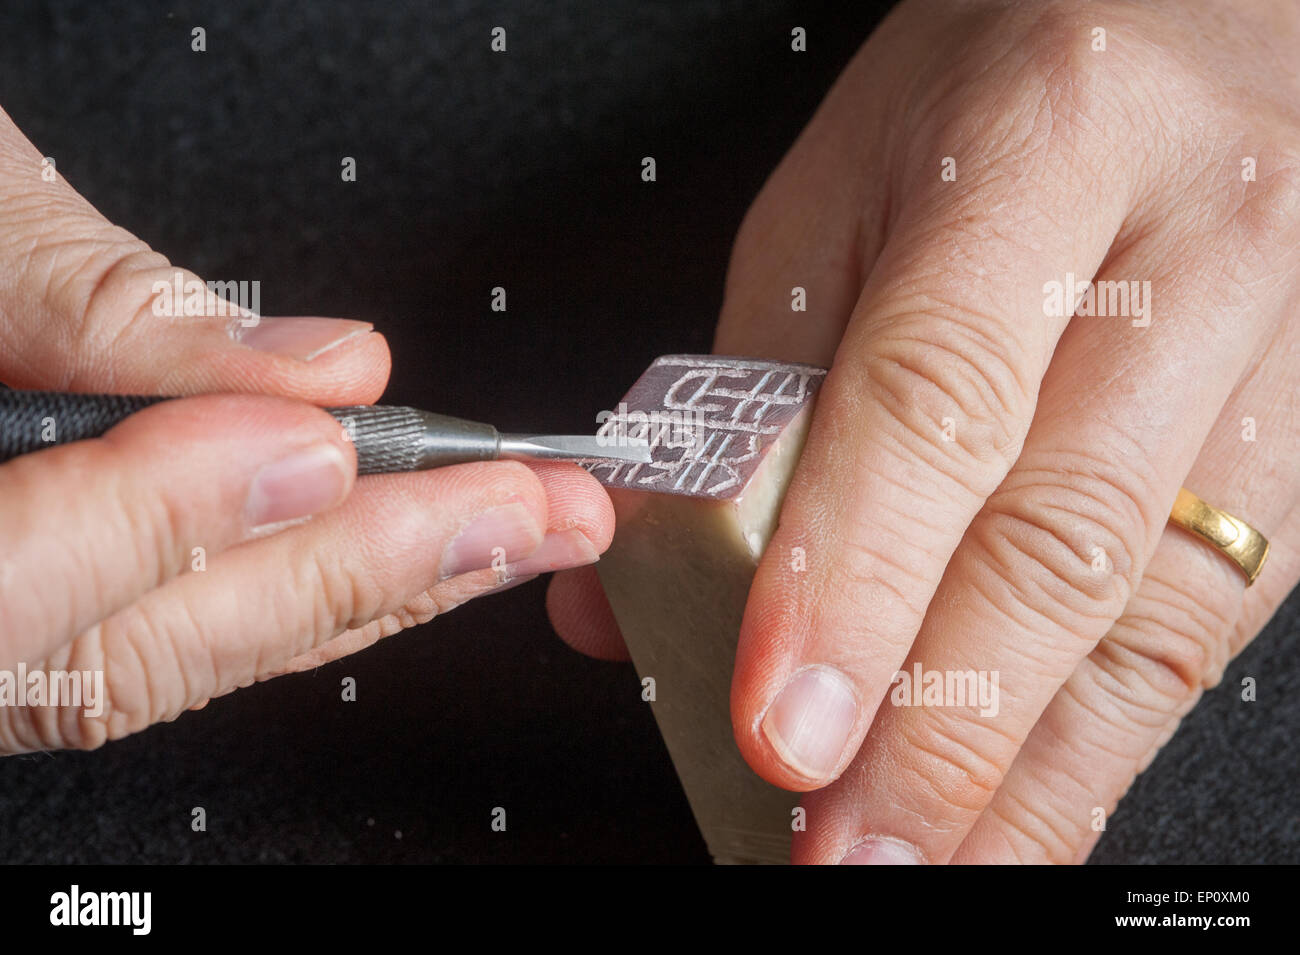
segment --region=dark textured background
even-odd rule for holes
[[[33,3],[5,0],[0,11],[0,104],[101,212],[209,279],[261,279],[264,313],[356,316],[374,321],[393,345],[394,373],[387,399],[490,420],[505,428],[584,429],[657,354],[708,349],[731,239],[747,204],[878,16],[871,3],[815,16],[796,3],[681,2],[662,6],[595,0],[569,4],[403,3]],[[324,669],[259,685],[94,753],[57,753],[0,760],[0,859],[8,861],[706,861],[706,856],[630,666],[592,662],[568,650],[549,632],[540,581],[474,604]],[[1297,815],[1297,602],[1295,598],[1189,719],[1121,806],[1093,858],[1096,862],[1300,861]],[[790,26],[808,27],[809,53],[789,52]],[[490,808],[508,807],[509,833],[489,831]],[[1243,675],[1259,679],[1259,702],[1238,701]],[[489,311],[489,289],[508,287],[508,313]],[[492,54],[488,32],[506,26],[510,52]],[[359,702],[339,702],[341,677],[358,679]],[[639,181],[643,155],[657,157],[658,183]],[[208,52],[190,52],[190,27],[206,27]],[[358,182],[340,181],[340,157],[357,158]],[[191,807],[207,809],[208,833],[190,832]]]

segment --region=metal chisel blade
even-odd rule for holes
[[[607,460],[634,463],[649,463],[652,459],[648,442],[624,437],[618,439],[619,444],[604,444],[596,436],[570,435],[520,435],[502,434],[500,440],[500,457],[522,459]]]

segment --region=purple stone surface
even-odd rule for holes
[[[598,434],[614,444],[622,437],[649,439],[653,458],[649,465],[591,461],[583,465],[605,486],[723,500],[739,496],[780,434],[806,408],[827,373],[822,368],[795,363],[705,355],[668,355],[657,358],[632,387],[617,408],[607,413]]]

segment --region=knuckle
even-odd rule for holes
[[[1258,161],[1258,181],[1249,184],[1243,201],[1236,215],[1237,224],[1249,243],[1265,251],[1268,261],[1273,261],[1274,250],[1281,248],[1291,251],[1300,241],[1300,131],[1289,135],[1289,142],[1277,144]]]
[[[1015,486],[1003,488],[989,498],[985,509],[972,526],[972,540],[983,552],[990,567],[1021,603],[1063,625],[1077,624],[1080,619],[1113,621],[1122,611],[1140,573],[1145,530],[1149,523],[1143,502],[1132,488],[1143,484],[1095,461],[1088,471],[1061,465],[1058,457],[1058,469],[1037,483],[1031,471],[1021,474]]]
[[[6,708],[0,711],[0,756],[18,754],[29,752],[34,748],[28,745],[28,739],[30,735],[23,724],[24,711],[13,708]]]
[[[1114,637],[1116,645],[1128,650],[1132,657],[1126,664],[1135,670],[1147,685],[1173,700],[1180,700],[1198,692],[1210,668],[1213,657],[1208,639],[1191,634],[1165,630],[1155,625],[1123,627]]]
[[[854,532],[844,534],[837,540],[834,555],[827,568],[829,590],[835,594],[840,614],[834,626],[842,627],[846,621],[871,621],[870,625],[876,633],[906,635],[899,649],[906,649],[924,617],[926,601],[924,596],[925,582],[942,571],[943,562],[920,552],[909,553],[906,560],[899,560],[898,555],[876,545],[881,538],[880,529],[854,521],[849,525]]]
[[[5,709],[0,720],[0,752],[16,753],[63,749],[94,750],[113,739],[119,738],[144,727],[149,722],[121,713],[115,702],[122,690],[114,684],[122,677],[111,665],[104,651],[103,626],[96,626],[30,672],[45,671],[49,686],[66,677],[69,685],[75,673],[89,678],[97,696],[92,701],[86,682],[81,685],[81,696],[63,703]],[[138,699],[139,693],[133,689],[126,698]]]
[[[1080,667],[1061,688],[1058,695],[1069,714],[1070,724],[1060,715],[1051,720],[1051,732],[1064,750],[1061,766],[1074,762],[1084,765],[1102,755],[1111,763],[1127,758],[1135,758],[1143,752],[1148,734],[1166,723],[1175,704],[1171,698],[1155,692],[1135,674],[1129,653],[1107,639],[1091,653],[1085,665]],[[1041,769],[1044,774],[1053,770]]]
[[[408,599],[395,608],[380,580],[383,574],[359,573],[349,567],[344,559],[336,553],[321,548],[300,560],[291,598],[279,608],[281,633],[302,635],[297,643],[286,648],[277,648],[277,656],[287,659],[303,654],[348,631],[360,631],[377,639],[423,624],[459,605],[464,599],[449,582],[435,586]],[[256,672],[262,672],[269,664],[283,662],[258,660]],[[305,595],[309,595],[310,608],[304,629]]]
[[[83,746],[77,735],[77,727],[69,725],[68,714],[62,713],[63,707],[28,705],[0,708],[0,754],[26,753],[59,749],[76,748],[92,749],[98,744],[91,740]],[[30,672],[34,672],[38,668],[34,666]]]
[[[369,579],[353,571],[336,549],[324,548],[311,551],[300,563],[306,578],[296,590],[299,602],[303,594],[312,594],[310,631],[307,635],[308,644],[293,648],[293,654],[301,653],[347,630],[364,627],[376,617],[382,604],[382,595]],[[295,632],[299,627],[293,627],[287,632]]]
[[[93,708],[75,708],[64,720],[66,731],[62,733],[63,745],[76,749],[91,750],[98,748],[114,737],[110,733],[112,716],[115,711],[112,680],[103,643],[98,635],[100,631],[97,627],[73,641],[68,650],[66,667],[71,670],[102,673],[102,697]]]
[[[443,588],[434,587],[419,594],[405,603],[402,608],[384,618],[383,636],[387,636],[400,630],[407,629],[426,623],[459,605],[460,601],[449,599]]]
[[[150,601],[142,601],[104,621],[82,638],[98,641],[103,662],[105,704],[93,727],[88,724],[82,729],[101,733],[104,740],[116,740],[140,731],[161,720],[174,718],[183,708],[189,697],[189,688],[199,684],[198,675],[188,670],[177,649],[178,643],[169,621],[153,610]]]
[[[962,139],[995,144],[1007,157],[1041,157],[1060,154],[1075,155],[1086,148],[1095,155],[1101,132],[1116,122],[1126,100],[1115,61],[1120,52],[1110,48],[1104,53],[1093,48],[1099,26],[1113,29],[1124,12],[1074,0],[1049,0],[1035,4],[1008,8],[995,16],[985,40],[998,51],[973,61],[976,82],[970,88],[986,102],[991,94],[998,96],[1000,118],[990,120],[988,109],[966,110],[952,121],[960,127]],[[1009,50],[1000,38],[1011,34],[1024,40]],[[970,73],[973,64],[966,63],[961,68]]]
[[[168,487],[159,488],[156,493],[142,493],[143,489],[126,477],[130,470],[109,465],[99,468],[108,483],[105,494],[96,496],[96,523],[118,530],[126,548],[125,559],[129,560],[133,578],[158,585],[179,571],[182,562],[181,543],[189,538],[189,522],[185,506],[176,492]],[[107,568],[97,561],[86,560],[87,569],[92,578],[100,578]],[[109,454],[118,453],[111,445],[101,445],[97,448]],[[106,605],[111,600],[101,587],[97,592]],[[113,569],[113,577],[119,577],[119,570]]]
[[[1078,164],[1081,156],[1109,171],[1096,179],[1098,185],[1119,175],[1126,165],[1126,147],[1136,139],[1146,142],[1152,139],[1149,119],[1142,117],[1142,98],[1135,93],[1135,79],[1150,72],[1152,60],[1161,56],[1158,43],[1146,45],[1143,62],[1134,63],[1124,44],[1111,43],[1111,35],[1144,36],[1152,32],[1144,17],[1118,4],[1072,0],[1051,0],[1010,14],[1029,18],[1022,27],[1029,41],[1024,45],[1029,55],[1016,57],[1006,86],[1018,94],[1014,100],[1024,107],[1011,115],[1017,134],[1006,137],[1017,147],[1013,151],[1021,158]],[[1159,64],[1165,71],[1182,73],[1178,63],[1162,57]],[[1105,42],[1104,50],[1095,44]]]
[[[988,725],[981,725],[971,718],[930,708],[921,719],[905,720],[900,730],[897,763],[908,778],[904,782],[904,791],[915,793],[926,803],[925,812],[928,824],[940,828],[965,826],[984,809],[1000,785],[1012,754],[989,751],[1006,750],[1007,741]]]
[[[1027,18],[1023,28],[1033,39],[1033,49],[1037,55],[1031,60],[1047,64],[1042,68],[1051,70],[1058,63],[1066,68],[1065,76],[1090,80],[1099,74],[1096,65],[1098,58],[1093,55],[1092,45],[1093,31],[1099,24],[1099,14],[1111,12],[1104,3],[1073,0],[1045,0],[1022,11]]]
[[[1209,587],[1197,588],[1163,582],[1147,577],[1135,605],[1107,635],[1099,663],[1115,680],[1120,692],[1129,691],[1128,699],[1134,703],[1154,695],[1168,706],[1182,702],[1219,682],[1229,654],[1228,638],[1235,624],[1240,598],[1234,601],[1230,592]]]
[[[946,331],[943,343],[936,340],[935,332],[909,331],[912,321],[897,322],[873,349],[864,370],[870,395],[881,404],[902,427],[903,442],[948,476],[974,482],[969,488],[983,497],[991,493],[1018,455],[1024,439],[1031,393],[1005,352],[982,341],[986,333],[973,330],[988,321],[973,319],[963,322],[929,320]]]
[[[133,238],[93,250],[70,272],[60,296],[65,312],[74,321],[73,332],[79,342],[101,349],[111,349],[116,342],[128,336],[144,313],[153,309],[155,281],[171,282],[173,273],[166,257],[150,249],[145,243]]]
[[[1025,69],[1024,78],[1034,88],[1046,94],[1048,101],[1065,107],[1064,112],[1095,114],[1097,110],[1110,110],[1108,102],[1124,82],[1124,70],[1115,67],[1126,67],[1127,45],[1110,43],[1111,36],[1148,37],[1160,26],[1129,4],[1110,0],[1047,0],[1012,11],[1011,16],[1024,16],[1022,28],[1029,38],[1029,56],[1017,62]],[[1142,50],[1145,57],[1161,56],[1159,50]]]
[[[1159,753],[1172,739],[1176,734],[1186,713],[1195,705],[1199,697],[1193,697],[1182,707],[1175,717],[1171,719],[1160,728],[1138,760],[1132,777],[1124,788],[1126,792],[1128,787],[1137,776],[1145,772],[1149,768]]]
[[[1094,74],[1093,64],[1096,59],[1090,55],[1091,30],[1096,24],[1096,5],[1067,0],[1048,0],[1034,5],[1028,13],[1024,27],[1025,32],[1032,38],[1032,47],[1035,54],[1028,62],[1043,63],[1042,70],[1054,71],[1059,67],[1064,69],[1063,77],[1090,79]]]
[[[1082,839],[1082,830],[1079,825],[1063,818],[1055,818],[1050,806],[1052,798],[1050,791],[1033,802],[1028,802],[1009,792],[1003,791],[990,803],[989,812],[998,823],[999,834],[1013,859],[1021,865],[1070,864]]]

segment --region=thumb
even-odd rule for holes
[[[321,403],[367,403],[383,392],[390,366],[387,345],[368,323],[315,317],[263,318],[255,313],[261,288],[252,283],[205,284],[195,273],[176,268],[141,240],[108,222],[68,184],[21,133],[6,113],[0,110],[0,380],[13,386],[62,390],[182,394],[210,391],[268,392]]]

